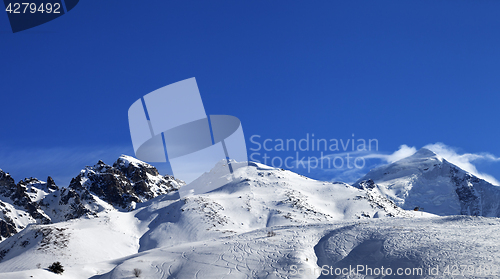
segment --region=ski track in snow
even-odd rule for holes
[[[63,275],[54,275],[44,270],[28,270],[1,274],[1,278],[68,278],[114,279],[133,278],[132,271],[136,267],[142,270],[141,278],[347,278],[383,278],[363,275],[338,277],[325,275],[320,276],[321,266],[325,265],[340,268],[362,264],[375,268],[383,266],[393,268],[422,268],[426,270],[439,265],[441,276],[394,276],[386,278],[496,278],[500,276],[471,274],[446,277],[443,273],[445,266],[462,265],[478,267],[482,265],[500,266],[500,245],[495,237],[500,228],[500,219],[479,217],[455,216],[418,219],[402,218],[376,219],[357,221],[344,221],[333,224],[315,224],[299,226],[281,226],[253,231],[225,237],[153,249],[112,261],[69,266]],[[291,268],[293,264],[305,270],[302,275],[294,274]],[[266,235],[271,228],[277,234],[273,236]]]

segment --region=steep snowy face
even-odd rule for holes
[[[380,167],[372,170],[353,185],[359,188],[371,188],[376,190],[393,201],[399,206],[404,209],[410,210],[418,208],[427,212],[440,215],[464,215],[500,217],[500,188],[465,171],[454,165],[427,149],[423,148],[415,154],[389,165]]]
[[[26,178],[18,183],[18,187],[20,187],[22,193],[23,191],[31,202],[39,202],[49,194],[59,190],[59,187],[55,183],[53,179],[49,176],[46,182],[40,180],[36,178]]]

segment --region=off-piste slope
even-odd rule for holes
[[[158,198],[142,205],[141,211],[136,214],[137,219],[149,222],[149,230],[141,239],[141,251],[159,247],[169,246],[181,243],[201,240],[217,236],[225,236],[248,231],[282,225],[300,225],[316,223],[325,223],[343,220],[398,216],[409,217],[416,213],[402,210],[391,201],[372,190],[359,189],[343,183],[332,183],[313,180],[295,173],[254,163],[233,163],[234,174],[227,174],[223,171],[225,162],[220,162],[216,167],[192,183],[224,179],[228,182],[225,185],[208,193],[190,196],[174,201],[168,196]]]
[[[496,278],[500,277],[500,244],[496,239],[497,233],[500,229],[500,219],[468,216],[413,219],[394,219],[374,220],[350,225],[328,231],[315,247],[318,266],[328,266],[328,271],[318,278]],[[346,271],[350,275],[341,274],[334,274],[336,269],[338,273]],[[382,276],[384,268],[387,276]],[[357,270],[353,276],[352,269]]]

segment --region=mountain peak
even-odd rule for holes
[[[437,156],[437,154],[430,150],[426,148],[421,148],[421,149],[416,152],[416,153],[409,157],[418,158],[424,158],[433,157]]]
[[[353,185],[359,188],[375,188],[403,209],[424,208],[428,212],[439,215],[455,215],[492,216],[500,216],[500,207],[497,200],[500,196],[500,188],[471,174],[441,157],[428,149],[423,148],[414,154],[391,164],[373,169]]]
[[[115,163],[111,166],[106,164],[100,160],[95,166],[88,166],[80,172],[80,174],[72,180],[69,187],[73,189],[79,189],[85,191],[89,191],[89,195],[93,194],[104,201],[112,205],[116,208],[129,209],[135,208],[135,204],[146,201],[160,195],[179,189],[185,183],[172,177],[166,177],[159,174],[156,168],[147,163],[126,155],[121,155]]]
[[[132,165],[135,167],[144,166],[148,168],[152,168],[154,167],[147,163],[137,159],[131,156],[126,155],[122,154],[117,160],[115,164],[121,165],[125,167],[129,167],[127,166]]]

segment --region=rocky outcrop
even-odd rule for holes
[[[100,160],[93,166],[87,166],[75,177],[71,181],[69,187],[59,188],[51,177],[48,177],[46,182],[33,178],[27,178],[16,183],[10,175],[0,169],[0,241],[18,232],[31,223],[45,224],[83,217],[90,217],[97,216],[99,212],[106,209],[131,210],[135,208],[136,204],[147,201],[158,196],[177,190],[186,183],[171,176],[161,176],[155,167],[129,156],[122,155],[111,167]]]
[[[121,171],[130,182],[133,187],[135,193],[143,200],[148,200],[178,189],[185,184],[182,180],[175,179],[174,177],[169,175],[161,176],[158,172],[156,168],[146,163],[129,156],[123,155],[113,164],[113,167]]]
[[[87,167],[80,172],[80,174],[71,181],[69,188],[83,192],[87,191],[117,208],[126,209],[134,209],[136,203],[140,203],[178,189],[185,183],[170,176],[161,176],[153,166],[128,156],[123,155],[111,166],[106,164],[100,160],[96,165]]]
[[[0,195],[2,202],[0,202],[0,232],[1,240],[12,235],[23,229],[28,223],[39,223],[46,224],[50,222],[50,219],[43,213],[36,199],[39,190],[34,186],[39,186],[45,183],[34,178],[30,178],[23,180],[16,184],[13,178],[7,173],[1,170],[0,171]]]
[[[88,191],[94,194],[106,202],[116,207],[127,208],[132,202],[141,202],[141,200],[137,197],[129,180],[117,169],[111,166],[107,165],[104,162],[100,161],[95,165],[90,167],[86,167],[80,174],[71,181],[69,188],[78,191]]]
[[[0,195],[1,195],[5,197],[11,197],[17,190],[17,188],[14,179],[7,173],[0,169]]]

